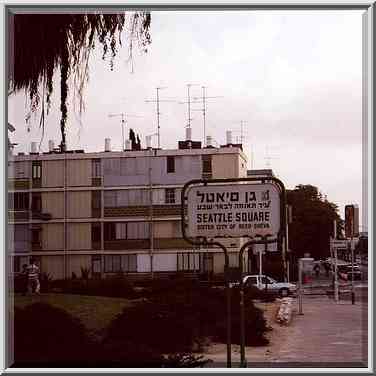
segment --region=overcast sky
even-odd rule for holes
[[[147,53],[136,52],[133,62],[133,72],[127,60],[127,48],[122,49],[115,61],[114,71],[110,70],[108,61],[101,61],[101,49],[95,50],[91,58],[89,83],[86,90],[86,111],[81,118],[82,126],[77,115],[71,114],[67,128],[68,148],[89,151],[103,151],[105,137],[110,137],[113,150],[121,149],[121,117],[108,117],[110,113],[126,113],[140,117],[128,117],[127,127],[135,128],[145,146],[145,136],[156,132],[156,105],[144,101],[155,99],[157,86],[167,86],[159,92],[161,100],[187,101],[187,83],[198,85],[191,88],[192,97],[201,97],[201,86],[207,86],[207,96],[221,97],[207,100],[207,134],[220,144],[225,144],[226,130],[233,130],[234,142],[240,139],[240,120],[244,121],[244,150],[249,159],[248,168],[272,168],[289,190],[299,184],[311,184],[317,186],[324,195],[339,206],[343,218],[344,204],[357,203],[361,210],[362,175],[362,22],[361,11],[256,11],[198,12],[172,11],[152,13],[151,31],[152,41]],[[187,105],[175,102],[161,102],[161,147],[177,149],[177,141],[184,139],[184,129],[187,122]],[[19,144],[14,150],[30,152],[30,142],[42,140],[37,118],[32,120],[29,134],[25,122],[25,97],[21,93],[9,100],[9,121],[17,127],[12,139]],[[58,111],[54,110],[48,117],[42,148],[47,151],[49,139],[54,139],[57,146],[60,141]],[[192,131],[194,140],[203,140],[202,111],[192,111]],[[59,107],[57,84],[54,98],[55,108]],[[192,104],[192,109],[199,110],[202,104]]]

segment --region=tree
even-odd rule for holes
[[[305,252],[309,252],[313,258],[317,258],[328,257],[330,253],[329,250],[329,242],[330,236],[333,236],[333,221],[337,220],[337,231],[338,237],[342,237],[343,222],[340,218],[337,205],[328,201],[319,191],[318,188],[311,185],[299,185],[293,190],[287,190],[287,203],[292,206],[293,219],[289,227],[289,248],[299,257],[303,257]]]
[[[44,127],[44,119],[50,110],[53,87],[53,74],[60,69],[60,106],[61,118],[60,122],[61,136],[61,142],[60,147],[63,152],[66,148],[66,125],[68,110],[67,100],[68,96],[69,79],[75,88],[75,93],[79,100],[80,114],[84,109],[83,90],[89,78],[89,57],[97,41],[103,46],[103,59],[111,53],[110,65],[113,69],[113,61],[122,43],[121,36],[124,28],[128,26],[129,59],[132,59],[133,40],[137,40],[144,51],[151,40],[149,32],[151,17],[149,12],[135,12],[127,19],[125,13],[99,14],[86,14],[10,14],[9,19],[10,28],[9,39],[9,76],[8,89],[9,95],[24,89],[30,100],[30,111],[28,117],[39,108],[41,109],[40,126]]]

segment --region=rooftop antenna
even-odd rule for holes
[[[207,87],[206,86],[202,86],[202,98],[201,96],[202,104],[202,109],[192,110],[195,111],[202,111],[203,115],[203,141],[205,145],[206,139],[206,100],[209,99],[219,98],[223,98],[223,96],[212,96],[210,97],[206,96],[206,91]],[[194,101],[196,101],[201,98],[197,97],[193,97]]]
[[[114,117],[121,117],[121,121],[122,137],[122,149],[124,152],[125,148],[125,142],[124,131],[124,127],[126,124],[126,119],[129,117],[141,118],[143,116],[133,115],[129,115],[124,112],[125,113],[110,114],[107,116],[111,118]]]
[[[159,91],[163,89],[165,89],[168,87],[157,87],[156,90],[156,99],[154,100],[145,100],[146,103],[156,103],[157,105],[156,111],[157,119],[157,130],[156,134],[158,139],[158,149],[160,149],[160,115],[161,115],[159,106],[160,102],[176,102],[173,100],[160,100],[159,95]]]
[[[244,126],[244,124],[248,122],[245,120],[240,120],[240,129],[233,131],[233,133],[241,134],[239,135],[241,136],[236,136],[236,142],[239,143],[239,138],[242,145],[245,137]],[[237,121],[236,123],[238,123]]]
[[[186,126],[186,128],[190,128],[191,126],[191,120],[193,120],[193,118],[191,118],[191,103],[198,103],[198,101],[196,100],[191,100],[190,93],[190,88],[193,86],[198,86],[198,84],[187,84],[187,102],[177,102],[180,104],[188,104],[188,122]]]
[[[277,159],[277,157],[271,156],[270,157],[269,150],[268,146],[266,146],[266,154],[265,158],[266,162],[266,166],[269,170],[271,167],[271,165],[270,160],[273,159]]]

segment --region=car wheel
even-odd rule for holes
[[[289,294],[289,290],[286,288],[282,288],[281,290],[280,288],[279,295],[282,297],[287,297]]]

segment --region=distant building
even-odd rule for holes
[[[81,267],[90,268],[92,277],[102,278],[121,271],[142,277],[145,273],[196,272],[222,273],[224,262],[222,251],[217,248],[195,248],[182,238],[180,220],[180,196],[183,185],[191,179],[204,178],[224,178],[245,177],[247,173],[247,158],[240,148],[232,145],[216,148],[212,147],[202,148],[189,148],[190,139],[180,143],[181,148],[174,150],[149,150],[116,152],[110,150],[110,143],[107,138],[105,152],[85,153],[81,150],[60,153],[50,141],[49,152],[37,153],[35,143],[29,156],[22,153],[9,157],[9,248],[13,263],[13,271],[18,272],[31,255],[39,264],[42,272],[50,273],[54,279],[71,278],[73,273],[81,276]],[[236,265],[241,239],[226,239],[226,245],[229,250],[231,264]]]

